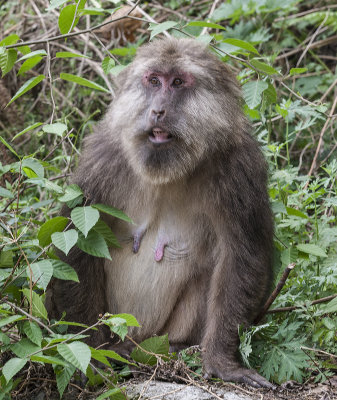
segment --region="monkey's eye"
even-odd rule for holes
[[[160,84],[160,80],[156,77],[151,77],[149,80],[150,84],[154,86],[159,86]]]
[[[182,79],[178,78],[175,78],[172,84],[173,87],[180,87],[184,84],[183,83]]]

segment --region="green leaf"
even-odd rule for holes
[[[70,381],[71,377],[72,377],[76,370],[76,367],[72,365],[68,365],[66,366],[60,370],[56,370],[55,372],[56,376],[57,387],[61,398],[65,389]]]
[[[44,169],[39,160],[32,158],[27,158],[22,161],[22,169],[26,172],[27,172],[27,168],[32,171],[34,172],[35,176],[30,176],[28,172],[27,175],[29,178],[33,178],[37,177],[42,178],[44,177]]]
[[[110,57],[105,57],[103,61],[102,62],[102,68],[105,74],[108,74],[113,67],[115,67],[115,60]]]
[[[13,137],[12,141],[13,141],[22,135],[31,130],[42,125],[42,123],[38,122],[29,126],[23,130],[21,131]]]
[[[67,255],[71,249],[76,243],[78,239],[78,234],[76,230],[75,229],[71,229],[65,232],[56,232],[51,235],[51,239],[53,244]]]
[[[2,369],[2,372],[7,382],[9,382],[11,378],[25,366],[28,360],[26,359],[17,358],[13,358],[6,362]]]
[[[36,77],[34,77],[25,82],[25,84],[19,89],[6,106],[7,107],[14,101],[30,90],[42,81],[45,77],[44,75],[40,75]]]
[[[31,58],[38,56],[45,57],[43,56],[47,56],[47,52],[44,50],[43,49],[39,50],[33,51],[21,57],[18,61],[18,62]]]
[[[67,125],[57,122],[58,123],[48,124],[43,126],[42,130],[46,133],[56,134],[58,136],[63,137],[63,133],[67,131]]]
[[[98,350],[91,347],[90,346],[91,353],[91,357],[96,360],[99,361],[108,366],[111,366],[106,357],[128,364],[135,365],[129,361],[115,352],[111,350],[98,349]]]
[[[75,18],[76,9],[76,5],[74,4],[73,4],[63,7],[59,15],[58,24],[61,34],[64,34],[69,33],[71,26],[73,30],[74,29],[79,21],[79,17],[78,16]],[[73,28],[72,26],[73,23]]]
[[[268,88],[268,84],[266,82],[262,81],[248,81],[250,82],[245,83],[242,88],[243,92],[243,96],[247,104],[250,109],[253,109],[261,103],[262,99],[262,93]]]
[[[12,345],[11,344],[11,349],[16,356],[22,358],[28,357],[31,354],[39,351],[42,350],[41,347],[33,343],[28,339],[27,338],[23,338],[18,342]]]
[[[112,318],[120,318],[124,319],[128,327],[129,326],[136,327],[140,327],[140,326],[137,320],[133,315],[125,313],[122,313],[118,314],[105,314],[105,316],[110,315],[111,315]]]
[[[336,297],[326,304],[321,305],[320,310],[320,316],[321,314],[336,313],[337,311],[337,297]]]
[[[0,328],[8,324],[10,324],[16,321],[20,320],[25,319],[25,317],[20,315],[15,315],[11,316],[4,318],[0,320]]]
[[[150,22],[149,30],[152,31],[151,34],[150,40],[151,40],[157,35],[163,32],[168,30],[177,25],[178,25],[178,23],[174,21],[165,21],[165,22],[158,24],[151,24]]]
[[[126,399],[125,394],[122,393],[121,389],[117,388],[113,388],[108,390],[97,397],[96,396],[96,400],[103,400],[109,398],[107,399],[114,400],[124,400]]]
[[[12,147],[12,146],[8,144],[4,138],[0,136],[0,141],[14,154],[17,158],[21,158],[19,156]]]
[[[255,68],[268,75],[279,74],[277,70],[267,64],[262,62],[255,59],[251,59],[250,62]]]
[[[90,361],[91,356],[91,352],[89,347],[84,343],[77,341],[70,343],[62,343],[57,346],[57,349],[60,355],[67,361],[77,368],[78,368],[85,374]]]
[[[56,278],[64,280],[71,280],[77,282],[79,282],[78,276],[74,268],[67,264],[59,260],[50,260],[53,266],[53,276]]]
[[[316,245],[310,244],[300,244],[296,246],[299,251],[309,254],[321,257],[327,257],[327,256],[324,250],[320,247]]]
[[[233,38],[229,38],[222,41],[225,43],[227,43],[233,45],[242,49],[248,50],[248,51],[256,54],[259,55],[259,54],[255,47],[253,46],[249,43],[242,40],[237,39]]]
[[[124,341],[125,337],[126,336],[128,332],[128,328],[125,319],[113,316],[105,321],[105,324],[109,327],[111,331],[115,333]]]
[[[56,232],[62,232],[68,224],[69,220],[68,218],[60,216],[51,219],[45,222],[40,228],[37,237],[39,241],[40,247],[44,247],[48,245],[52,242],[51,235]]]
[[[93,230],[101,235],[102,235],[108,246],[112,246],[116,247],[121,248],[121,247],[116,237],[109,227],[104,221],[100,220],[98,220],[98,221],[93,228]]]
[[[25,321],[24,325],[23,326],[23,330],[24,332],[30,340],[30,341],[39,346],[41,346],[42,338],[42,333],[40,328],[36,322],[32,321]]]
[[[10,49],[6,50],[4,47],[0,47],[0,66],[2,73],[2,77],[4,77],[13,67],[16,61],[17,57],[17,51],[14,49]]]
[[[13,260],[14,254],[12,250],[5,251],[4,250],[0,252],[0,267],[10,267],[10,268],[14,266],[14,262]],[[0,187],[0,191],[1,193],[1,189]]]
[[[123,220],[127,222],[133,223],[133,221],[125,214],[120,210],[110,206],[102,204],[92,204],[91,207],[95,208],[104,213],[108,214],[117,218]]]
[[[61,73],[60,76],[61,79],[79,84],[80,85],[98,90],[108,93],[110,93],[110,91],[104,87],[89,80],[76,75],[71,74],[67,73]]]
[[[291,68],[290,71],[290,76],[291,76],[304,73],[305,72],[309,69],[305,68]]]
[[[80,235],[77,242],[77,246],[83,251],[91,255],[98,257],[106,258],[112,260],[110,255],[109,250],[103,236],[92,230],[85,239],[85,236]]]
[[[304,219],[308,219],[308,216],[302,212],[296,209],[290,207],[286,207],[287,214],[290,215],[296,216]]]
[[[0,46],[7,46],[15,44],[21,38],[16,34],[12,34],[8,36],[1,41],[0,42]]]
[[[2,187],[0,187],[0,197],[11,198],[15,197],[14,196],[13,193],[6,189]]]
[[[66,187],[64,195],[60,197],[59,198],[58,200],[62,202],[67,202],[75,199],[81,196],[83,196],[83,193],[81,189],[78,185],[74,184],[72,184]]]
[[[168,335],[163,335],[165,336],[154,337],[147,339],[139,344],[140,347],[149,352],[153,353],[157,355],[161,355],[168,356],[169,350],[169,346]],[[153,355],[147,353],[143,351],[137,346],[131,353],[131,357],[137,362],[150,365],[155,365],[157,362],[157,358]]]
[[[27,265],[26,270],[27,276],[30,277],[30,270],[31,269],[33,275],[32,280],[33,278],[33,283],[38,287],[44,289],[42,290],[46,290],[47,286],[48,285],[53,274],[53,267],[50,261],[48,260],[43,260],[38,262],[30,264],[30,268]]]
[[[48,315],[42,299],[42,296],[38,295],[36,292],[32,291],[32,312],[34,316],[39,317],[40,317],[46,320],[48,319]],[[30,290],[27,288],[23,288],[22,291],[25,297],[29,300],[29,304],[31,300],[30,295]]]
[[[45,10],[49,11],[61,6],[62,5],[70,1],[71,0],[51,0],[50,2],[50,6]]]
[[[215,23],[206,22],[202,21],[193,21],[191,22],[190,22],[184,27],[191,26],[206,27],[214,29],[218,29],[225,30],[227,29],[225,27]]]
[[[94,208],[90,206],[85,206],[83,207],[77,207],[71,211],[71,218],[75,226],[82,232],[85,237],[87,237],[88,233],[91,229],[96,223],[99,219],[99,211]]]
[[[85,58],[90,59],[91,57],[77,53],[69,52],[56,52],[56,58]]]
[[[40,355],[34,355],[30,357],[30,360],[36,362],[40,362],[49,364],[65,366],[68,365],[67,363],[60,358],[52,356],[42,355],[38,354]]]

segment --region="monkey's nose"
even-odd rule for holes
[[[166,112],[165,110],[151,110],[151,117],[155,122],[162,121],[164,119]]]

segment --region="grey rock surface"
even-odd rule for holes
[[[126,388],[126,392],[130,399],[137,399],[140,394],[142,394],[141,399],[144,400],[198,400],[211,400],[220,398],[224,400],[256,400],[244,394],[236,393],[232,391],[227,391],[223,389],[213,388],[208,389],[219,397],[216,397],[209,392],[198,387],[180,384],[155,381],[148,382],[128,385]]]

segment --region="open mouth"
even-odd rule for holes
[[[153,143],[157,144],[166,143],[172,140],[172,135],[162,129],[158,127],[154,127],[156,128],[153,128],[149,135],[149,140]]]

